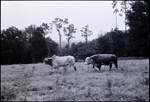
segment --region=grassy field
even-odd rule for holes
[[[1,100],[6,101],[63,101],[149,101],[149,59],[144,59],[142,60],[119,60],[118,63],[119,68],[117,70],[113,64],[111,72],[109,70],[109,66],[102,66],[100,72],[97,68],[93,69],[91,64],[87,66],[82,62],[76,62],[77,71],[75,71],[73,67],[71,68],[66,68],[60,67],[58,71],[56,69],[52,69],[49,65],[41,64],[42,63],[36,64],[23,64],[5,65],[1,65]]]

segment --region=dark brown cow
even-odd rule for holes
[[[111,54],[97,54],[86,58],[85,60],[85,64],[87,65],[92,64],[93,65],[93,69],[96,65],[99,69],[100,70],[101,69],[101,65],[109,65],[110,67],[109,71],[110,70],[111,70],[113,62],[114,63],[116,68],[118,68],[117,61],[117,57],[115,55]]]

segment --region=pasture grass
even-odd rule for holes
[[[77,71],[75,71],[73,67],[67,68],[60,67],[58,71],[56,69],[52,69],[50,66],[38,63],[39,64],[25,64],[3,65],[1,67],[1,101],[149,101],[149,61],[147,58],[142,60],[119,60],[118,62],[119,68],[117,69],[113,64],[111,71],[109,71],[109,66],[102,66],[100,72],[98,68],[92,68],[92,65],[85,66],[83,62],[76,62]]]

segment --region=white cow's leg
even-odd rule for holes
[[[76,67],[77,66],[73,65],[75,71],[76,71]]]
[[[68,66],[65,66],[64,69],[65,73],[67,70]]]
[[[56,64],[55,65],[54,63],[53,68],[57,70],[56,73],[58,73],[59,66]]]
[[[72,66],[73,66],[75,71],[76,71],[76,67],[73,62]]]

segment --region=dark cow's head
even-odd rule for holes
[[[49,65],[52,66],[52,58],[45,58],[43,62],[44,63]]]
[[[91,57],[86,57],[85,61],[85,65],[93,64],[94,63],[93,59],[89,58]]]

